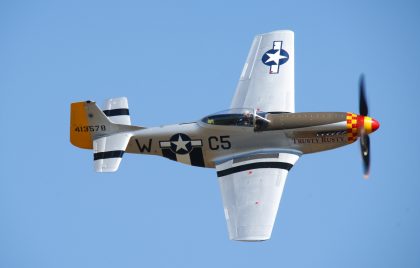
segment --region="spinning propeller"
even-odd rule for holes
[[[363,161],[364,177],[366,180],[369,176],[370,170],[370,139],[368,134],[374,131],[379,128],[379,122],[372,118],[368,117],[368,106],[366,98],[365,89],[365,81],[363,73],[360,78],[359,85],[359,112],[363,119],[364,124],[358,124],[359,128],[360,141],[361,151]],[[370,122],[370,128],[366,126],[366,122]]]

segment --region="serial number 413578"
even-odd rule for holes
[[[106,130],[106,126],[104,125],[91,125],[89,126],[79,126],[74,129],[75,132],[93,132],[104,131]]]

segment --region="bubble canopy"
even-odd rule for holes
[[[257,120],[266,120],[262,117],[266,114],[262,112],[256,114],[254,109],[250,108],[240,108],[236,109],[232,109],[221,111],[217,113],[204,117],[201,121],[204,123],[211,125],[228,126],[254,127]]]

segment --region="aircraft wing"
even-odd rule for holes
[[[273,152],[267,153],[255,153],[233,158],[216,165],[217,174],[222,195],[224,210],[230,239],[242,241],[262,241],[270,238],[287,175],[289,171],[298,159],[301,154],[292,152]]]
[[[234,97],[231,104],[231,108],[253,108],[267,112],[295,112],[294,97],[294,33],[291,31],[275,31],[268,33],[262,34],[255,37],[250,50],[239,80]]]

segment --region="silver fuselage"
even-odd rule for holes
[[[270,123],[264,127],[224,126],[207,124],[201,121],[188,123],[168,125],[143,129],[134,132],[125,151],[129,153],[159,155],[183,163],[198,166],[213,168],[216,164],[233,155],[245,155],[257,152],[284,151],[293,151],[299,154],[313,153],[332,149],[346,145],[353,142],[348,140],[347,134],[346,113],[330,112],[332,113],[267,113],[266,118]],[[186,159],[187,155],[177,154],[177,147],[172,143],[179,133],[188,136],[191,142],[201,148],[202,160],[194,161]]]

